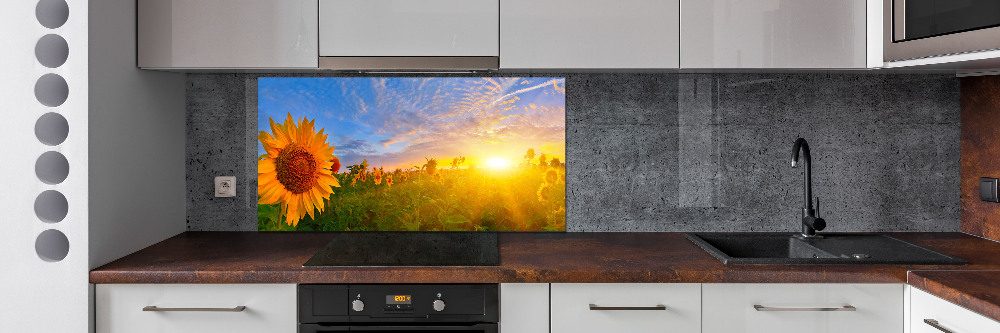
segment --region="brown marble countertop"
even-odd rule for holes
[[[1000,270],[1000,243],[960,233],[891,233],[894,237],[966,260],[969,265],[725,265],[686,239],[683,233],[505,233],[499,234],[500,266],[410,267],[301,267],[303,263],[335,237],[335,233],[217,232],[186,232],[98,268],[90,272],[90,283],[494,283],[517,282],[661,282],[684,283],[905,283],[910,270]]]
[[[909,271],[907,280],[910,285],[917,288],[995,320],[1000,321],[1000,271],[973,271],[963,270],[951,271],[944,270],[940,271]]]

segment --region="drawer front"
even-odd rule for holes
[[[551,284],[551,333],[586,332],[628,332],[633,333],[656,332],[695,333],[700,332],[700,304],[701,284]],[[619,309],[624,308],[664,308],[655,310]],[[600,308],[592,309],[591,304]]]
[[[97,284],[96,289],[96,327],[98,333],[159,332],[180,332],[189,333],[212,332],[246,332],[291,333],[297,331],[296,304],[296,286],[292,284],[188,284],[184,285],[168,284]],[[142,311],[146,306],[155,306],[159,309],[168,310],[180,308],[217,309],[230,309],[240,306],[246,307],[240,312],[206,311]]]
[[[1000,323],[957,305],[915,288],[909,288],[911,306],[910,321],[911,333],[939,333],[944,332],[925,322],[925,318],[936,321],[937,325],[948,331],[956,333],[1000,332]]]
[[[870,332],[874,333],[903,332],[904,285],[900,284],[703,284],[703,333],[777,333],[790,332],[803,333]],[[855,311],[822,311],[818,309],[843,309],[847,305],[855,307]]]

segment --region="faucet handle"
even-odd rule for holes
[[[820,201],[818,196],[815,197],[816,202],[815,207],[815,215],[817,218],[820,217]]]

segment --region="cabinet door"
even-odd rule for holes
[[[643,333],[650,332],[694,333],[700,332],[701,309],[700,302],[701,284],[551,284],[551,333],[590,332],[598,333],[617,332]]]
[[[835,333],[844,332],[865,333],[903,332],[903,307],[904,285],[898,284],[703,284],[703,333]],[[835,309],[844,309],[845,305],[854,307],[854,311],[829,311]]]
[[[678,68],[679,56],[679,5],[678,0],[503,0],[501,4],[501,50],[500,68],[551,68],[555,69],[592,68]]]
[[[320,39],[319,44],[321,56],[347,56],[356,57],[379,56],[499,56],[499,0],[320,0]]]
[[[212,332],[242,332],[252,333],[297,332],[297,319],[296,286],[292,284],[236,284],[228,285],[206,284],[178,285],[172,284],[97,284],[96,289],[96,328],[98,333],[163,332],[207,333]],[[237,312],[211,311],[210,309],[232,309],[238,306],[245,306],[244,310]],[[146,306],[155,306],[163,311],[143,311]],[[198,308],[198,311],[170,311],[178,309]]]
[[[500,333],[549,333],[549,283],[505,283],[500,285]]]
[[[911,333],[941,333],[941,330],[933,326],[924,320],[936,321],[937,326],[954,333],[1000,332],[1000,323],[937,297],[921,290],[914,288],[909,288],[911,305],[910,321]]]
[[[138,67],[146,68],[317,68],[317,4],[316,0],[150,0],[138,0]]]
[[[681,68],[863,68],[867,67],[866,50],[866,14],[867,0],[798,0],[794,1],[772,0],[681,0]]]

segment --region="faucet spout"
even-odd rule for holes
[[[793,169],[799,166],[800,153],[801,151],[802,162],[804,171],[803,174],[803,194],[804,196],[802,218],[802,236],[807,237],[816,237],[816,231],[824,229],[826,225],[825,220],[817,216],[812,204],[811,164],[811,156],[809,147],[807,141],[803,138],[799,138],[794,142],[791,161]]]

